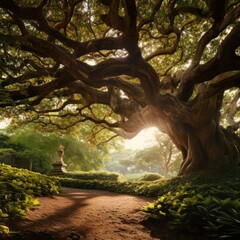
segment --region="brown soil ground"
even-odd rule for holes
[[[153,222],[145,222],[141,221],[147,216],[139,210],[143,206],[155,200],[154,199],[118,194],[102,191],[65,188],[60,196],[50,197],[43,197],[39,198],[41,206],[30,211],[24,220],[9,223],[10,229],[19,232],[7,239],[22,240],[86,240],[153,240],[157,239],[166,240],[206,239],[205,237],[199,238],[201,236],[185,236],[178,233],[174,233],[170,230],[160,226]]]

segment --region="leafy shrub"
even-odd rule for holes
[[[43,175],[39,173],[32,172],[25,169],[15,168],[8,165],[2,164],[0,164],[0,182],[11,183],[16,188],[24,190],[27,194],[35,196],[45,196],[49,195],[58,194],[60,189],[60,187],[57,181],[58,180],[53,177],[49,177],[45,175]]]
[[[4,217],[19,217],[23,216],[28,209],[33,206],[35,206],[39,204],[38,200],[33,197],[35,196],[29,195],[22,189],[16,186],[14,185],[16,184],[0,182],[0,186],[1,190],[0,194],[2,219]]]
[[[153,181],[163,179],[163,176],[159,175],[161,174],[153,173],[148,173],[144,175],[137,180],[140,181]]]
[[[240,212],[235,210],[237,209],[236,208],[228,208],[230,209],[220,210],[216,209],[212,211],[211,210],[210,217],[211,217],[205,227],[207,230],[211,231],[213,236],[217,236],[222,238],[226,238],[230,239],[231,238],[238,239],[240,235]],[[235,201],[238,210],[239,208],[239,200],[237,204],[235,200]],[[203,210],[206,211],[206,209]]]
[[[131,194],[147,196],[152,197],[156,197],[160,195],[165,193],[167,191],[165,187],[167,182],[169,182],[167,180],[145,181],[129,181],[121,182],[117,181],[101,180],[103,181],[95,180],[89,180],[75,179],[67,177],[63,177],[65,178],[58,178],[62,186],[65,187],[79,188],[86,189],[95,189],[111,191],[121,193],[127,193]],[[67,173],[66,176],[68,176]]]
[[[169,192],[163,195],[154,203],[142,208],[142,211],[149,213],[151,218],[159,219],[160,221],[165,223],[167,222],[174,227],[179,228],[204,230],[216,237],[222,237],[234,238],[240,235],[240,191],[237,192],[233,189],[224,190],[224,188],[208,185],[208,189],[206,191],[206,185],[201,185],[197,186],[186,184],[181,187],[179,191],[174,193]],[[237,194],[233,198],[227,197],[228,195],[233,196],[233,193]]]
[[[34,173],[27,170],[23,169],[14,168],[4,164],[0,164],[0,234],[6,234],[10,231],[4,223],[9,217],[13,218],[22,217],[31,207],[39,205],[38,201],[35,197],[39,196],[43,196],[57,194],[60,192],[60,186],[56,178],[52,178],[42,175],[38,173]]]
[[[65,187],[77,188],[88,189],[93,189],[104,190],[113,192],[122,193],[136,194],[135,190],[137,186],[141,184],[142,183],[132,182],[122,182],[103,180],[105,181],[93,180],[85,180],[66,178],[59,178],[59,180],[62,186]]]
[[[119,174],[110,172],[80,172],[74,173],[68,172],[67,174],[66,172],[66,177],[77,179],[84,180],[91,180],[108,181],[118,181],[120,176]]]
[[[143,173],[133,173],[135,174],[130,174],[124,175],[125,179],[128,181],[135,181],[140,179],[138,178],[140,178],[145,174]]]
[[[73,178],[65,177],[63,178],[57,178],[63,187],[79,188],[86,189],[95,189],[111,191],[121,193],[126,193],[151,197],[156,197],[166,193],[168,190],[177,188],[175,180],[173,181],[167,180],[145,181],[129,181],[121,182],[117,181],[101,180],[103,181],[95,180],[85,180]],[[70,176],[67,173],[66,176]]]

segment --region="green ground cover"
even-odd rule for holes
[[[46,196],[58,194],[61,190],[60,186],[57,179],[46,176],[41,174],[28,171],[28,170],[10,167],[10,165],[0,164],[0,234],[8,234],[9,230],[5,223],[9,218],[20,218],[26,214],[30,208],[40,205],[36,197],[42,196]]]

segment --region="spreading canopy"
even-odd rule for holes
[[[25,112],[22,118],[54,125],[64,128],[89,120],[126,138],[134,137],[142,128],[154,125],[168,134],[184,153],[183,147],[180,142],[186,132],[182,128],[187,125],[195,128],[220,123],[224,92],[231,89],[235,95],[229,99],[233,102],[227,115],[228,125],[235,132],[239,126],[239,120],[234,117],[239,111],[237,104],[239,97],[240,75],[240,4],[238,0],[208,0],[204,1],[178,0],[155,0],[149,1],[135,0],[59,0],[25,1],[0,0],[1,20],[0,36],[1,58],[1,96],[0,105],[5,111],[12,106],[11,115]],[[178,130],[178,137],[173,136]]]

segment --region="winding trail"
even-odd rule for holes
[[[170,236],[167,230],[156,231],[156,228],[144,225],[141,221],[146,216],[139,209],[150,202],[155,200],[151,198],[139,197],[134,196],[117,194],[104,191],[88,190],[65,188],[60,196],[50,197],[43,197],[39,198],[41,206],[30,211],[25,219],[18,222],[10,222],[11,229],[17,231],[22,231],[26,234],[19,239],[49,240],[74,240],[72,239],[89,240],[153,240],[157,239],[166,240],[174,240],[187,239],[180,236]],[[19,238],[15,236],[14,240]]]

